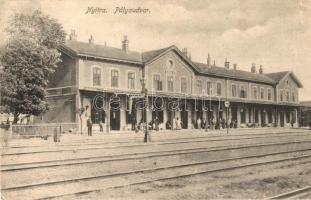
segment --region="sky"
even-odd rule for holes
[[[56,19],[63,25],[64,30],[69,34],[72,29],[76,31],[78,40],[87,42],[91,34],[96,43],[121,48],[121,42],[124,35],[128,36],[130,49],[137,51],[146,51],[174,45],[181,49],[186,47],[191,54],[192,60],[205,63],[208,53],[218,66],[223,66],[226,57],[231,64],[236,63],[239,69],[250,71],[253,62],[257,66],[262,65],[265,73],[290,70],[300,79],[304,87],[300,90],[300,100],[311,100],[311,0],[143,0],[91,0],[87,1],[81,0],[0,0],[0,44],[5,42],[6,36],[4,31],[10,15],[20,12],[31,12],[38,9]],[[150,12],[125,14],[118,12],[114,13],[117,7],[149,9]],[[106,13],[85,14],[88,8],[98,8],[105,9]]]

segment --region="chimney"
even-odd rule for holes
[[[126,35],[125,35],[123,40],[122,43],[122,50],[126,52],[130,51],[129,50],[129,40],[128,40]]]
[[[94,43],[94,39],[92,35],[90,35],[89,42],[89,44],[93,44]]]
[[[262,65],[260,65],[259,72],[259,74],[263,74],[263,70]]]
[[[236,70],[237,70],[237,64],[233,64],[233,69]]]
[[[188,55],[187,48],[183,48],[182,51],[183,54],[188,57]]]
[[[230,67],[230,62],[227,61],[227,57],[225,60],[224,66],[225,64],[225,68],[229,69]]]
[[[72,28],[70,35],[69,36],[69,40],[73,40],[76,41],[77,39],[76,31],[73,29]]]
[[[213,66],[215,67],[216,66],[215,59],[213,62]]]
[[[210,61],[210,54],[208,52],[207,63],[207,67],[210,67],[211,66]]]
[[[255,63],[252,63],[251,71],[252,73],[256,73],[256,68]]]
[[[189,53],[188,57],[191,61],[192,59],[191,53]]]

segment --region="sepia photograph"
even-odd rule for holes
[[[311,199],[311,0],[70,0],[0,0],[0,188],[1,200],[191,200],[224,199]]]

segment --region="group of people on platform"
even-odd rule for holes
[[[204,119],[206,118],[202,118],[198,117],[197,120],[193,120],[192,123],[191,128],[194,129],[205,129],[206,131],[209,129],[224,129],[228,127],[229,128],[237,128],[237,121],[233,119],[234,120],[228,120],[228,124],[224,118],[220,118],[217,120],[216,118],[212,118],[209,120]],[[165,125],[167,130],[180,130],[185,127],[180,118],[178,117],[177,117],[172,120],[168,120]],[[136,122],[136,117],[132,118],[132,130],[135,130],[135,132],[143,131],[145,128],[145,124],[142,118],[138,124]],[[154,117],[148,124],[148,130],[152,130],[159,131],[160,129],[160,125],[161,123],[158,117]],[[87,120],[88,136],[92,136],[92,126],[93,124],[91,118],[88,118]],[[100,121],[99,125],[100,127],[100,132],[103,132],[103,125]],[[294,122],[292,119],[290,123],[292,128],[294,127]]]
[[[198,118],[195,122],[193,119],[192,124],[192,128],[197,129],[224,129],[228,127],[229,128],[237,128],[237,121],[235,120],[228,120],[228,124],[227,121],[223,118],[219,118],[218,120],[215,118],[211,118],[209,121],[204,118],[203,117],[201,121],[201,119],[199,116]]]
[[[223,129],[227,128],[227,126],[230,128],[237,128],[237,121],[235,120],[229,120],[228,122],[228,126],[226,120],[223,118],[218,119],[220,120],[216,120],[216,118],[211,118],[209,121],[204,118],[201,120],[200,116],[197,120],[193,120],[192,123],[191,128],[194,129]],[[184,128],[185,126],[179,117],[177,117],[172,120],[168,120],[165,124],[166,129],[169,130],[180,130]],[[161,123],[158,117],[153,118],[148,124],[148,130],[152,130],[159,131]],[[137,125],[136,122],[132,123],[132,130],[134,130],[137,132],[141,130],[144,130],[144,125],[145,125],[142,119],[141,120]]]

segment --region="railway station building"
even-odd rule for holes
[[[68,41],[60,49],[62,61],[51,78],[47,92],[47,99],[50,104],[51,109],[36,120],[42,122],[52,122],[85,123],[86,119],[90,117],[94,124],[102,123],[107,131],[114,130],[124,131],[131,130],[131,124],[140,122],[146,116],[148,122],[157,117],[160,123],[160,129],[171,128],[166,124],[172,124],[174,119],[178,118],[182,121],[182,129],[195,129],[198,118],[205,119],[211,124],[214,119],[218,120],[222,119],[234,122],[236,127],[288,127],[292,121],[295,127],[299,126],[298,119],[299,99],[298,94],[302,84],[292,71],[288,71],[273,73],[264,73],[263,67],[252,64],[249,71],[239,70],[236,64],[230,64],[226,59],[223,66],[217,66],[211,60],[209,54],[205,63],[193,62],[186,49],[180,50],[174,45],[165,48],[143,52],[138,52],[130,50],[129,40],[125,35],[119,49],[94,43],[93,36],[86,42],[76,41],[76,34],[72,32]],[[144,83],[148,98],[148,108],[145,114],[140,108],[145,105],[140,102]],[[224,106],[227,100],[230,104],[228,109]],[[85,111],[80,117],[82,107]]]

